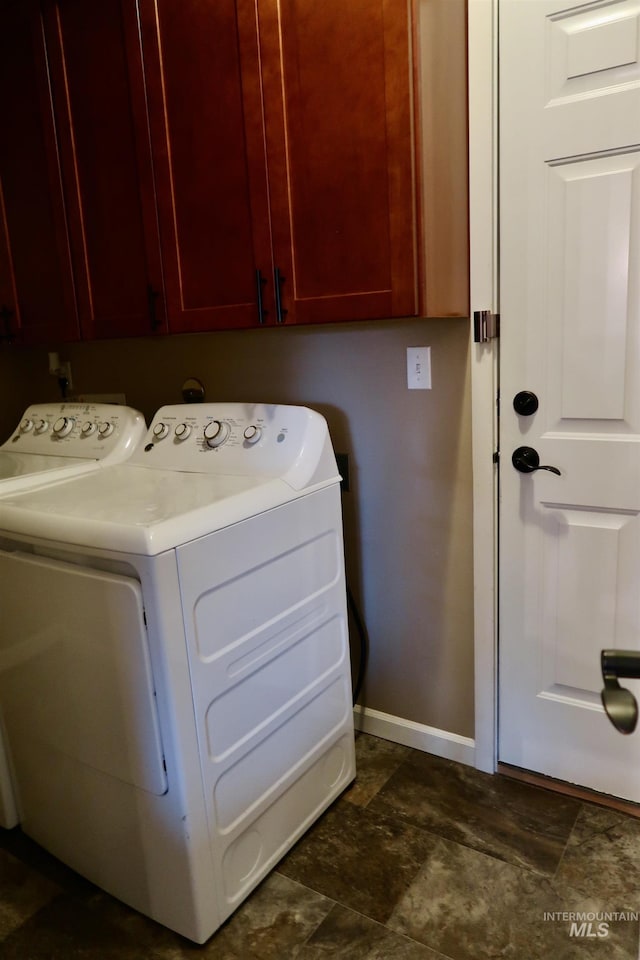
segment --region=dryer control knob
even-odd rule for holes
[[[110,436],[114,431],[114,427],[113,423],[106,421],[99,424],[98,431],[100,438],[106,438]]]
[[[81,436],[86,438],[94,434],[96,430],[96,424],[90,421],[86,421],[81,428]]]
[[[160,422],[155,425],[153,429],[153,435],[156,440],[162,440],[167,436],[169,432],[169,428],[167,424]]]
[[[32,420],[26,417],[20,424],[20,429],[19,427],[21,433],[26,433],[32,430],[34,425]]]
[[[229,434],[230,430],[229,424],[223,421],[213,420],[206,425],[204,429],[204,436],[206,444],[210,447],[215,448],[223,444],[226,440]]]
[[[53,433],[58,437],[64,437],[71,433],[75,424],[74,418],[61,416],[57,419],[53,425]]]
[[[258,442],[261,437],[262,433],[261,427],[254,425],[249,425],[244,431],[243,435],[246,443],[250,444],[254,444]]]
[[[184,441],[190,436],[192,429],[190,425],[183,422],[177,425],[174,432],[175,438],[179,441]]]
[[[35,427],[34,432],[38,434],[43,434],[48,430],[49,424],[48,420],[41,419],[35,423]]]

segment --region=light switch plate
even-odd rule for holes
[[[419,347],[407,347],[407,385],[408,389],[431,389],[431,348],[427,346]]]

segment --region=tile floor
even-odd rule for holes
[[[357,736],[358,776],[355,785],[326,813],[234,915],[204,946],[198,947],[123,906],[46,855],[17,830],[0,832],[0,960],[331,960],[338,957],[353,960],[592,960],[638,960],[639,924],[628,916],[640,911],[640,820],[497,776],[492,777],[463,766],[361,734]],[[623,919],[595,919],[590,927],[559,917],[545,920],[545,913],[623,914]]]

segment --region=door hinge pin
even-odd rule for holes
[[[474,342],[479,343],[484,343],[499,337],[500,329],[500,315],[492,313],[489,309],[488,310],[474,311]]]

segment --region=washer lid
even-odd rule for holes
[[[68,543],[145,555],[154,555],[277,506],[301,495],[280,479],[256,477],[184,473],[140,467],[128,463],[104,468],[80,477],[0,499],[0,530]]]
[[[86,462],[81,458],[72,458],[13,452],[0,449],[0,482],[21,479],[51,470],[58,470],[70,466],[77,466]]]
[[[0,497],[42,486],[52,482],[74,477],[94,470],[101,465],[98,460],[11,452],[0,449]]]
[[[130,457],[144,438],[146,429],[144,419],[140,413],[128,407],[119,405],[66,402],[31,405],[26,409],[21,420],[8,440],[0,446],[0,496],[36,487],[68,477],[74,477],[110,463],[119,463]]]

